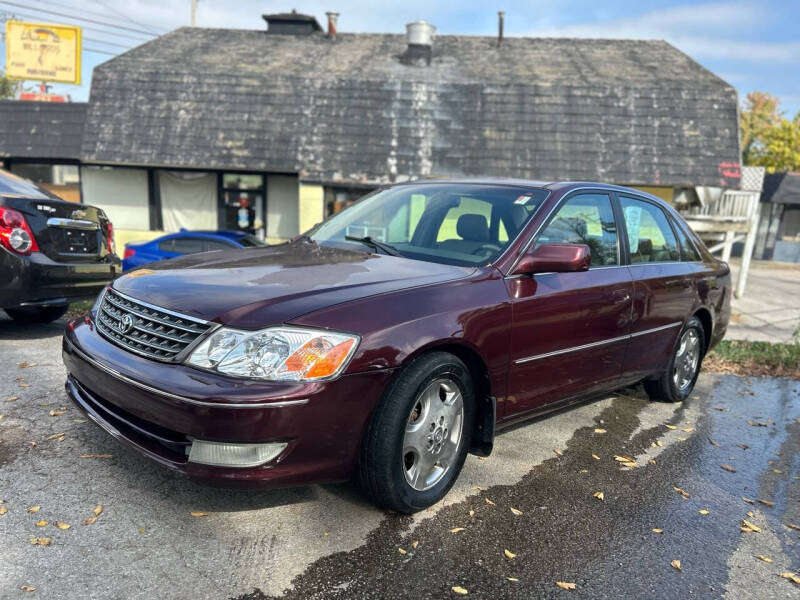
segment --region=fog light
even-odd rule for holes
[[[188,460],[195,463],[217,466],[236,467],[252,467],[261,465],[277,457],[286,447],[287,443],[246,444],[225,443],[194,440],[190,450]]]

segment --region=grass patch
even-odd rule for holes
[[[90,311],[94,303],[94,300],[85,300],[71,303],[66,314],[64,318],[69,319],[77,318],[86,314]]]
[[[704,370],[743,375],[790,377],[794,379],[800,379],[800,344],[785,344],[731,340],[723,340],[707,355],[704,361]]]

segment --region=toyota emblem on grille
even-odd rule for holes
[[[134,320],[130,314],[125,314],[121,319],[118,325],[118,329],[122,334],[126,334],[132,330],[134,326]]]

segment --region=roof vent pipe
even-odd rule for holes
[[[411,46],[432,46],[434,36],[435,36],[436,27],[433,25],[424,21],[418,21],[406,24],[407,34],[407,43]]]
[[[498,11],[498,16],[499,20],[498,27],[499,27],[498,32],[497,47],[501,46],[503,40],[504,30],[504,19],[505,11]]]
[[[335,39],[337,32],[337,25],[339,13],[335,12],[325,12],[328,19],[328,27],[327,34],[329,38]]]

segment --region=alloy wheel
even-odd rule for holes
[[[700,340],[696,329],[688,329],[682,334],[673,364],[673,381],[678,391],[682,393],[686,391],[691,385],[694,380],[699,363],[700,353]]]
[[[462,437],[464,417],[464,403],[462,394],[456,382],[448,377],[434,379],[417,397],[408,418],[404,436],[402,457],[404,474],[409,485],[417,491],[425,491],[439,483],[449,470],[457,456]]]

